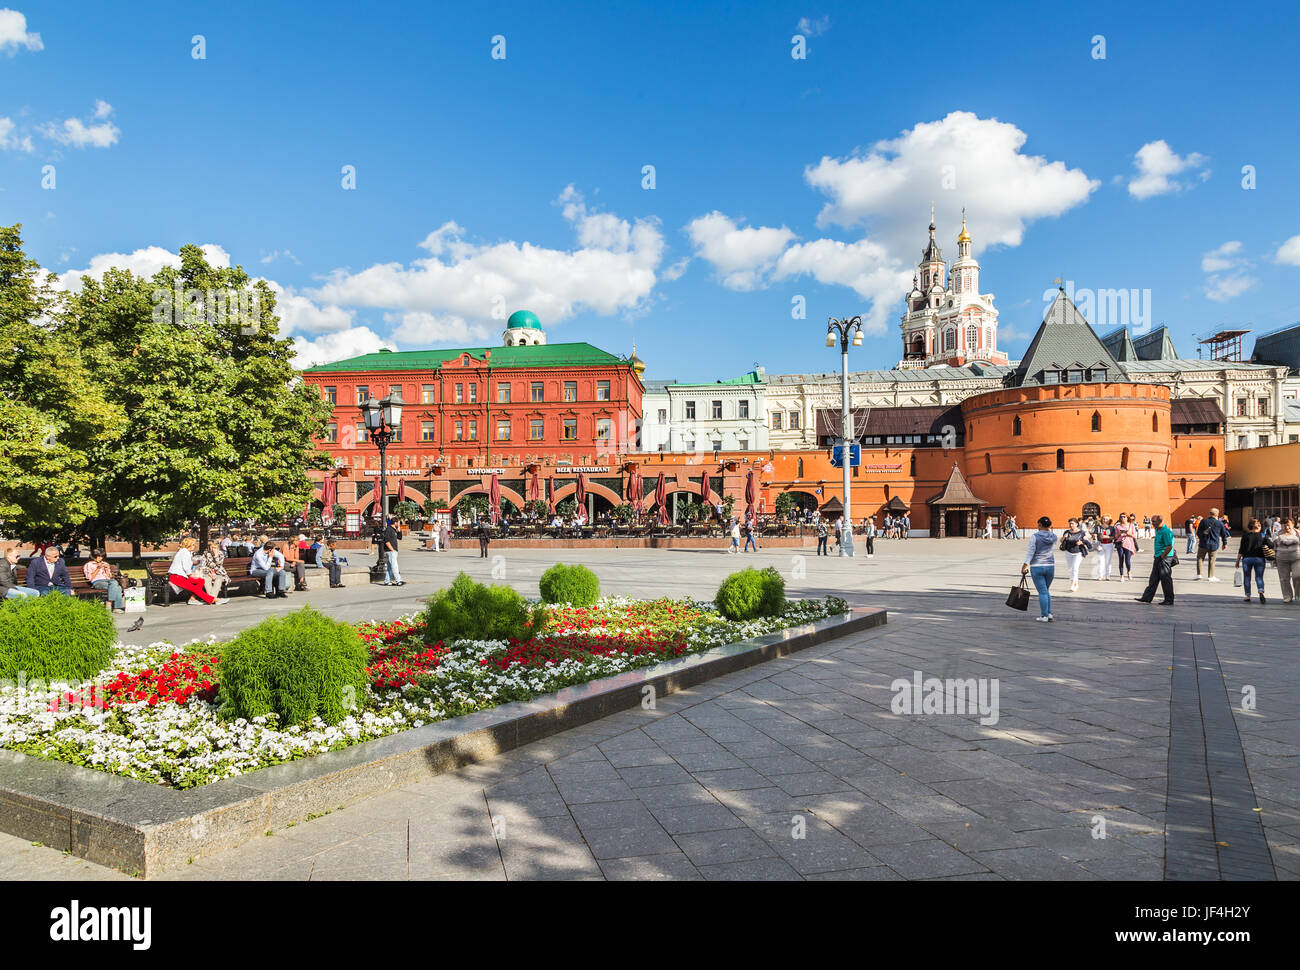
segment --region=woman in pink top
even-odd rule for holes
[[[1115,533],[1116,537],[1115,546],[1119,561],[1120,581],[1126,581],[1131,578],[1132,555],[1137,551],[1136,539],[1137,529],[1136,524],[1125,514],[1121,514],[1115,526]]]

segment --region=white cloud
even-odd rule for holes
[[[1194,152],[1184,156],[1177,155],[1163,139],[1144,144],[1135,155],[1134,162],[1138,174],[1128,182],[1129,194],[1140,200],[1154,196],[1181,191],[1189,185],[1172,178],[1188,170],[1205,169],[1198,174],[1202,182],[1209,177],[1210,171],[1204,168],[1209,159],[1205,156]]]
[[[829,16],[825,16],[815,19],[807,17],[801,17],[798,22],[796,28],[798,33],[810,37],[814,37],[822,35],[829,30],[830,24],[830,20]]]
[[[267,283],[276,294],[276,312],[280,319],[280,332],[287,335],[295,332],[330,333],[346,331],[354,325],[354,311],[334,305],[319,305],[299,294],[295,290],[268,279]]]
[[[108,118],[112,111],[111,105],[98,99],[90,121],[98,121],[98,124],[89,124],[77,118],[66,119],[60,125],[52,122],[42,126],[42,132],[49,138],[62,144],[78,148],[94,147],[99,148],[109,147],[117,142],[120,131]]]
[[[1213,250],[1203,255],[1201,263],[1202,272],[1210,273],[1219,272],[1242,265],[1244,259],[1239,255],[1242,248],[1242,242],[1234,240],[1225,243]]]
[[[1276,252],[1274,259],[1276,263],[1296,266],[1300,266],[1300,235],[1296,235],[1285,241]]]
[[[796,243],[791,230],[760,227],[740,229],[734,220],[718,211],[692,221],[687,228],[699,256],[712,263],[726,285],[741,290],[768,285],[771,281],[806,275],[822,283],[847,286],[871,305],[865,312],[866,327],[877,334],[885,331],[888,314],[908,289],[914,263],[925,244],[930,202],[935,202],[941,245],[953,245],[962,207],[967,207],[975,252],[989,245],[1019,246],[1028,225],[1036,219],[1058,216],[1084,201],[1101,184],[1062,162],[1021,154],[1027,135],[1013,125],[956,111],[939,121],[918,124],[895,139],[877,142],[869,151],[844,158],[825,157],[805,169],[805,180],[830,198],[816,219],[819,226],[835,225],[868,230],[864,238],[849,242],[825,238]]]
[[[105,253],[92,257],[87,267],[79,270],[69,270],[58,277],[57,287],[75,292],[80,289],[82,276],[89,275],[99,277],[112,268],[128,270],[138,277],[149,278],[165,267],[179,268],[181,264],[180,255],[157,245],[134,250],[131,254],[115,253]],[[200,247],[207,262],[213,267],[221,268],[230,267],[230,255],[221,246],[214,244],[205,244]]]
[[[1252,262],[1244,255],[1242,241],[1231,240],[1204,254],[1201,261],[1201,271],[1208,274],[1205,283],[1205,297],[1216,302],[1226,302],[1240,295],[1255,286],[1258,280],[1248,275],[1247,271]]]
[[[297,265],[302,265],[300,260],[289,250],[273,250],[268,254],[261,257],[259,261],[263,264],[268,264],[280,259],[285,259],[291,261]]]
[[[404,313],[387,313],[383,316],[386,322],[397,325],[391,334],[398,343],[426,345],[440,343],[445,344],[472,345],[487,342],[495,332],[486,325],[469,322],[456,315],[439,315],[418,311],[409,311]],[[503,320],[497,330],[505,329]]]
[[[657,220],[629,222],[606,213],[589,211],[581,194],[569,185],[556,201],[575,230],[578,246],[573,249],[552,249],[525,242],[474,243],[466,239],[464,229],[453,222],[444,223],[418,245],[429,254],[406,265],[395,263],[378,264],[359,271],[335,270],[311,295],[324,302],[346,306],[380,307],[397,312],[424,313],[439,319],[455,318],[495,329],[500,313],[522,308],[532,309],[547,327],[586,309],[602,314],[633,310],[652,293],[665,246]]]
[[[326,334],[312,341],[299,336],[293,337],[294,366],[300,369],[374,352],[382,348],[396,349],[392,342],[376,334],[367,327],[363,326]]]
[[[40,33],[28,31],[25,15],[18,11],[5,8],[0,10],[0,51],[12,57],[21,46],[30,51],[39,51],[44,48]]]
[[[30,153],[35,150],[30,136],[16,134],[16,125],[9,117],[0,117],[0,150],[18,150]]]
[[[720,275],[723,285],[734,290],[751,290],[767,284],[766,278],[789,243],[796,237],[788,228],[754,227],[740,228],[736,221],[718,211],[691,220],[685,229],[695,247],[696,255],[711,263]]]

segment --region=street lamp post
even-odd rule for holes
[[[842,362],[841,386],[842,396],[841,421],[841,445],[843,496],[843,520],[841,526],[840,557],[850,557],[854,555],[852,535],[850,445],[853,436],[848,375],[848,348],[851,342],[854,347],[862,344],[861,316],[843,319],[829,318],[827,334],[827,347],[834,347],[837,336],[841,348]]]
[[[373,535],[377,551],[377,561],[371,569],[371,582],[382,582],[385,571],[385,559],[382,537],[386,522],[386,449],[400,427],[402,409],[404,402],[399,392],[394,392],[379,401],[369,396],[360,406],[369,437],[379,450],[381,462],[378,499],[379,523]]]

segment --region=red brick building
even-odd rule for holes
[[[623,359],[584,342],[548,344],[534,314],[521,310],[510,317],[500,347],[391,352],[386,350],[307,369],[302,375],[336,405],[328,433],[319,446],[333,456],[340,472],[338,501],[353,511],[369,504],[379,468],[379,451],[368,439],[359,404],[369,396],[380,398],[399,390],[405,403],[399,432],[386,450],[390,506],[401,479],[407,479],[407,496],[421,503],[426,497],[448,497],[435,480],[471,476],[493,466],[607,466],[618,454],[636,450],[636,433],[642,413],[643,365],[634,355]]]

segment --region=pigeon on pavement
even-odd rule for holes
[[[126,632],[135,632],[142,628],[144,622],[144,618],[140,616],[132,625],[128,627]]]

